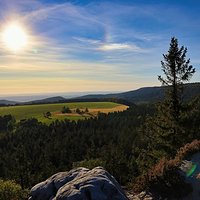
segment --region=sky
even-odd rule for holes
[[[161,66],[160,62],[163,58],[162,55],[168,51],[170,41],[173,36],[177,38],[180,46],[184,45],[188,50],[187,57],[191,59],[191,64],[196,68],[196,72],[191,81],[197,83],[200,79],[200,15],[199,11],[200,7],[200,0],[81,0],[0,0],[0,95],[34,94],[39,93],[43,94],[47,93],[95,91],[108,91],[106,92],[134,90],[141,87],[156,86],[161,85],[157,79],[158,75],[162,75]],[[5,27],[16,21],[23,29],[26,33],[27,39],[27,45],[19,51],[14,52],[6,47],[2,37]]]

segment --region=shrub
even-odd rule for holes
[[[71,113],[71,110],[67,107],[63,106],[62,110],[60,111],[64,114],[65,113]]]
[[[50,118],[51,116],[51,112],[47,111],[46,113],[43,113],[43,116],[46,118]]]
[[[21,186],[13,181],[11,180],[1,180],[0,178],[0,200],[23,200],[27,199],[28,195],[28,191],[24,190],[22,190]]]
[[[76,110],[76,113],[81,114],[83,113],[81,111],[78,107]]]
[[[165,158],[161,159],[158,163],[145,174],[137,178],[133,185],[133,187],[136,192],[140,192],[143,190],[149,190],[154,193],[156,192],[157,193],[164,198],[173,198],[171,197],[179,198],[182,196],[186,195],[188,193],[192,190],[191,186],[186,183],[185,184],[184,178],[178,172],[179,166],[181,165],[182,161],[200,150],[200,140],[195,140],[192,142],[187,144],[179,149],[174,159],[169,160]]]

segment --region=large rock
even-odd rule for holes
[[[189,195],[181,199],[184,200],[193,200],[200,199],[200,152],[199,152],[192,155],[190,160],[186,160],[182,162],[182,164],[180,168],[185,177],[186,182],[190,184],[192,186],[192,190],[193,190]]]
[[[54,175],[45,181],[38,184],[34,186],[31,190],[30,196],[29,200],[126,200],[128,199],[118,183],[115,178],[102,168],[101,167],[97,167],[91,170],[84,168],[79,168],[72,170],[68,172],[61,172]]]

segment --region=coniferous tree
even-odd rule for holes
[[[183,46],[179,47],[177,38],[172,37],[168,53],[163,55],[164,61],[161,61],[162,70],[164,73],[164,77],[158,76],[159,81],[161,82],[163,86],[166,86],[166,93],[164,101],[159,105],[158,110],[158,114],[156,124],[159,130],[158,132],[159,136],[168,147],[172,146],[176,148],[184,141],[183,135],[185,131],[184,128],[184,124],[180,124],[185,111],[184,107],[183,98],[183,84],[189,81],[195,72],[195,68],[190,64],[190,59],[186,59],[187,48]]]
[[[161,61],[162,69],[164,73],[165,77],[159,76],[158,77],[159,81],[163,84],[162,85],[168,86],[168,90],[166,98],[165,102],[166,101],[167,101],[170,107],[170,113],[174,120],[178,120],[178,119],[180,115],[180,111],[182,102],[183,84],[188,81],[189,81],[195,72],[195,67],[194,69],[192,65],[190,65],[190,59],[186,59],[187,48],[183,47],[179,48],[177,39],[173,37],[171,40],[170,46],[169,50],[167,54],[163,54],[164,60],[165,61]]]
[[[159,80],[165,88],[166,94],[164,100],[158,104],[157,109],[156,115],[153,117],[148,117],[148,118],[143,129],[144,134],[146,138],[146,146],[152,159],[154,162],[158,161],[161,157],[175,154],[176,150],[186,142],[187,142],[187,132],[186,127],[184,123],[185,117],[188,114],[189,110],[186,105],[183,101],[183,84],[190,80],[190,79],[195,72],[195,70],[191,64],[190,66],[190,59],[186,59],[187,48],[183,47],[179,47],[177,38],[172,37],[169,49],[167,53],[163,55],[164,59],[165,60],[161,61],[162,70],[164,74],[163,76],[158,76]],[[149,156],[146,153],[145,156]],[[149,159],[145,157],[145,160]]]

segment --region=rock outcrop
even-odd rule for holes
[[[129,200],[125,194],[120,186],[113,176],[111,175],[101,167],[97,167],[91,170],[84,168],[79,168],[72,170],[68,172],[61,172],[54,175],[47,179],[47,180],[36,185],[31,189],[30,197],[29,200]]]
[[[192,192],[187,196],[181,199],[184,200],[193,200],[200,199],[200,152],[199,152],[192,155],[190,160],[186,160],[182,162],[182,164],[180,168],[185,177],[185,181],[191,185],[192,187]]]

